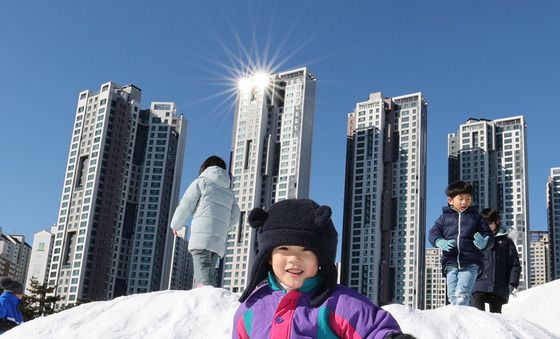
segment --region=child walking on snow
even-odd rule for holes
[[[495,313],[501,313],[502,305],[507,303],[509,297],[510,289],[514,290],[518,287],[521,268],[519,261],[518,254],[514,241],[510,237],[506,228],[501,226],[501,220],[498,212],[490,207],[481,211],[481,214],[488,223],[490,228],[493,232],[494,238],[484,251],[484,261],[480,278],[475,283],[473,291],[473,305],[481,310],[485,310],[485,303],[489,304],[490,312]]]
[[[446,190],[448,206],[443,208],[443,213],[436,221],[429,233],[429,238],[431,243],[442,250],[442,268],[447,281],[447,290],[449,303],[453,305],[470,305],[471,292],[483,260],[482,250],[486,247],[492,233],[487,224],[481,217],[476,208],[471,207],[474,190],[471,184],[464,181],[457,181],[449,185]]]
[[[337,232],[331,219],[331,209],[327,206],[320,206],[310,199],[290,199],[275,203],[266,211],[258,207],[251,211],[248,218],[249,224],[255,229],[257,240],[257,253],[250,274],[250,281],[239,299],[242,303],[235,314],[233,328],[233,338],[404,338],[414,337],[402,334],[398,324],[391,314],[371,303],[367,298],[344,286],[337,284],[337,270],[335,266],[335,259],[337,244]]]
[[[199,177],[190,184],[174,214],[170,226],[175,236],[177,236],[177,230],[185,226],[187,219],[192,216],[191,228],[188,249],[193,258],[193,265],[195,286],[215,286],[214,271],[218,258],[224,256],[227,234],[230,228],[239,223],[240,211],[230,185],[230,178],[226,170],[225,161],[216,156],[211,156],[202,163],[199,173]]]

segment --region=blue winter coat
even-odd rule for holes
[[[207,250],[217,253],[220,257],[224,256],[227,234],[230,229],[239,223],[240,211],[230,184],[229,174],[223,169],[217,166],[212,166],[207,168],[190,184],[173,215],[170,227],[176,231],[185,226],[188,218],[192,216],[192,220],[188,247],[189,251],[196,250]]]
[[[441,263],[444,270],[448,266],[460,268],[471,264],[475,264],[481,266],[483,262],[483,253],[474,244],[474,235],[477,231],[483,236],[493,237],[492,232],[487,223],[480,215],[477,208],[473,207],[469,207],[462,212],[459,212],[447,206],[443,208],[443,214],[436,220],[429,233],[429,240],[435,248],[436,241],[440,238],[456,241],[455,247],[448,251],[442,251]]]
[[[500,228],[493,240],[484,251],[484,262],[482,268],[482,273],[474,285],[473,292],[479,292],[492,293],[502,297],[507,301],[509,296],[509,285],[518,286],[521,269],[517,250],[514,241],[508,237],[508,231],[504,228]]]
[[[21,312],[17,309],[20,300],[13,292],[9,291],[4,291],[0,296],[0,319],[4,319],[16,323],[14,324],[19,324],[23,322],[23,317]]]

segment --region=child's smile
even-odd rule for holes
[[[302,274],[304,272],[301,270],[287,269],[289,270],[285,270],[290,274],[296,276],[298,276]]]

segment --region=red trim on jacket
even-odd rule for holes
[[[355,328],[351,325],[349,321],[333,312],[330,312],[329,319],[329,324],[334,333],[341,338],[356,339],[362,339],[362,337],[357,333]]]
[[[272,338],[290,338],[291,330],[291,326],[296,307],[302,293],[296,290],[292,290],[285,295],[281,300],[274,315],[272,319],[271,329],[270,333]]]

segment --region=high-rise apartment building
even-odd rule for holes
[[[425,276],[426,280],[425,284],[426,288],[425,305],[424,309],[435,309],[446,305],[446,295],[447,297],[446,288],[447,288],[446,279],[443,275],[440,259],[441,259],[441,250],[438,248],[426,248],[426,274]]]
[[[31,246],[25,242],[25,237],[22,235],[10,235],[3,233],[0,227],[0,276],[6,276],[25,284],[31,252]]]
[[[548,232],[544,231],[530,231],[530,260],[531,282],[531,286],[535,286],[544,284],[550,281],[550,267],[549,244]]]
[[[547,184],[547,218],[550,248],[550,279],[555,280],[560,278],[560,167],[552,168],[551,169]]]
[[[31,280],[34,279],[40,284],[46,283],[51,259],[54,240],[54,235],[51,228],[51,232],[43,230],[34,234],[30,259],[25,286],[27,290],[29,289]]]
[[[239,225],[229,233],[223,267],[222,286],[234,292],[243,291],[249,277],[247,275],[255,253],[255,236],[248,224],[246,218],[250,210],[255,207],[267,208],[274,202],[290,198],[307,198],[309,192],[311,151],[315,104],[316,78],[304,67],[275,74],[256,74],[252,77],[241,81],[239,87],[234,122],[230,166],[232,177],[232,185],[241,213]]]
[[[378,304],[400,303],[420,309],[424,307],[425,239],[427,125],[427,102],[420,92],[385,99],[380,92],[370,94],[367,100],[356,104],[354,111],[348,114],[345,190],[342,240],[341,281]]]
[[[174,103],[153,103],[150,110],[140,110],[141,89],[133,85],[121,86],[108,82],[103,84],[98,92],[87,90],[79,93],[65,176],[48,280],[49,286],[58,286],[54,294],[62,297],[60,304],[74,303],[80,298],[95,300],[106,300],[123,294],[157,290],[168,284],[171,250],[164,247],[172,239],[166,224],[177,202],[186,127],[186,122],[182,116],[176,116]]]
[[[169,284],[172,254],[174,250],[173,246],[182,246],[182,243],[175,240],[168,226],[178,202],[180,191],[180,181],[181,177],[187,124],[183,117],[177,115],[175,103],[169,102],[153,102],[149,110],[141,110],[137,130],[137,138],[135,153],[132,163],[132,170],[136,178],[134,182],[135,186],[131,187],[131,204],[135,207],[136,216],[132,215],[135,220],[134,240],[130,244],[131,249],[130,264],[128,268],[128,294],[155,291],[168,288]]]
[[[496,209],[500,213],[502,224],[508,228],[515,228],[517,235],[515,241],[523,270],[520,279],[520,289],[530,288],[529,232],[528,183],[527,148],[527,127],[523,115],[513,117],[493,120],[481,119],[468,119],[466,123],[460,125],[457,133],[448,134],[449,181],[462,180],[469,182],[474,186],[473,204],[481,209],[489,207]]]

